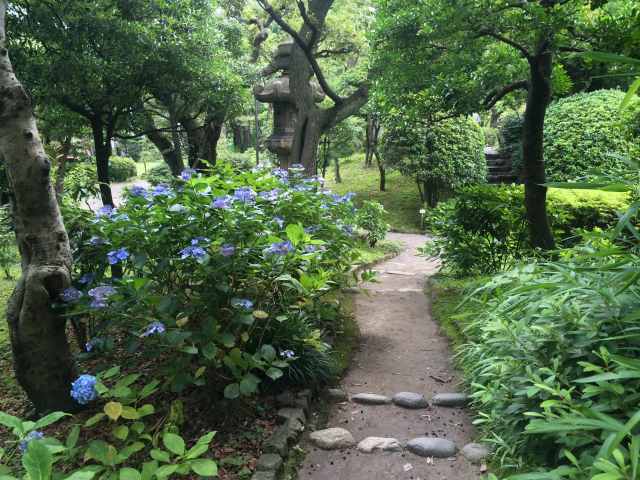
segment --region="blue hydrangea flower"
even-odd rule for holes
[[[92,299],[90,306],[93,308],[105,308],[107,305],[107,301],[110,296],[114,295],[118,291],[112,286],[106,285],[102,285],[89,290],[88,294]]]
[[[312,225],[314,226],[305,227],[304,229],[305,233],[311,234],[315,233],[320,230],[321,227],[318,225]]]
[[[230,209],[235,199],[232,197],[228,195],[221,197],[216,197],[212,203],[212,208],[223,209]]]
[[[293,164],[290,166],[290,170],[304,170],[305,166],[299,163],[295,163],[297,164]]]
[[[183,181],[187,181],[191,179],[197,172],[195,169],[190,168],[186,168],[181,172],[180,177]]]
[[[284,222],[285,223],[284,219],[281,217],[274,217],[274,220],[281,230],[284,226]]]
[[[192,246],[194,245],[186,247],[179,252],[181,259],[184,260],[188,258],[193,258],[197,260],[200,260],[206,257],[206,251],[202,247],[198,246]]]
[[[149,193],[146,188],[140,185],[133,185],[129,190],[129,192],[130,196],[135,197],[145,198],[146,199],[148,197]]]
[[[295,357],[295,352],[291,350],[285,350],[280,353],[281,357],[287,359],[291,359]]]
[[[256,195],[255,191],[249,187],[242,187],[235,190],[233,196],[235,199],[244,203],[251,203],[255,201]]]
[[[251,310],[253,307],[253,302],[247,299],[246,299],[235,298],[231,300],[231,304],[234,308],[246,310]]]
[[[19,444],[19,450],[24,454],[27,450],[29,443],[34,440],[39,440],[44,438],[44,433],[39,431],[30,431]]]
[[[169,196],[173,193],[171,189],[168,185],[164,184],[160,184],[156,186],[155,186],[151,192],[151,195],[154,197]]]
[[[110,205],[108,205],[101,207],[96,213],[96,217],[98,218],[105,217],[109,218],[113,216],[117,211],[114,207]]]
[[[141,337],[147,337],[155,335],[160,335],[166,333],[166,328],[163,322],[155,321],[149,324],[145,330],[141,335]]]
[[[274,243],[269,247],[265,251],[266,253],[274,255],[286,255],[294,251],[295,249],[293,245],[290,241],[286,241],[282,242],[278,242]]]
[[[301,184],[294,186],[293,189],[295,191],[301,192],[310,191],[314,190],[314,189],[313,185],[305,184]]]
[[[272,189],[274,190],[260,192],[258,195],[261,199],[266,201],[273,202],[277,201],[279,199],[281,192],[279,189]]]
[[[280,168],[276,168],[272,170],[272,175],[279,179],[281,181],[285,183],[288,181],[289,172],[285,169]]]
[[[210,239],[206,237],[201,236],[193,239],[192,238],[191,245],[195,246],[200,245],[207,245],[210,243]]]
[[[317,251],[317,247],[314,245],[307,245],[304,247],[304,251],[307,253],[312,253]]]
[[[226,257],[233,256],[235,252],[235,246],[231,244],[223,244],[220,248],[220,253],[224,256]]]
[[[108,261],[110,265],[114,265],[119,263],[128,259],[130,255],[126,248],[121,248],[116,250],[108,252],[107,255]]]
[[[348,235],[353,235],[354,231],[354,227],[351,225],[345,225],[341,227],[342,231]]]
[[[62,292],[61,297],[62,300],[67,303],[72,303],[77,301],[83,296],[82,292],[77,289],[73,287],[69,287]]]
[[[94,273],[90,272],[82,275],[78,281],[80,284],[85,285],[92,283],[95,280],[96,276]]]
[[[95,388],[97,380],[95,376],[84,374],[79,377],[73,383],[72,382],[70,396],[78,403],[82,405],[86,405],[97,398],[97,392]]]

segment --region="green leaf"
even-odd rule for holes
[[[0,412],[0,424],[4,426],[13,430],[17,434],[22,435],[25,433],[22,427],[22,421],[18,418],[14,416],[7,414],[3,412]]]
[[[202,353],[205,358],[209,360],[213,360],[216,357],[218,350],[217,346],[213,343],[212,342],[207,344],[202,348]]]
[[[640,89],[640,76],[632,84],[629,88],[621,104],[620,109],[624,109],[628,107],[634,97]]]
[[[266,371],[266,375],[273,380],[277,380],[283,376],[283,373],[281,369],[272,367]]]
[[[295,247],[304,240],[306,234],[305,234],[303,226],[299,224],[291,224],[286,227],[285,231],[288,238]]]
[[[141,407],[137,409],[137,411],[139,418],[142,418],[146,416],[151,415],[155,413],[155,409],[153,405],[151,404],[146,404]]]
[[[593,60],[606,63],[618,63],[629,64],[633,65],[640,66],[640,60],[622,55],[608,53],[606,52],[585,52],[578,54],[580,55]]]
[[[64,478],[66,479],[64,480],[91,480],[100,472],[99,470],[95,470],[95,471],[83,469],[83,470],[78,471],[73,473],[69,476]]]
[[[93,459],[106,466],[114,466],[117,454],[117,450],[111,445],[101,440],[92,440],[85,454],[85,459]]]
[[[185,443],[183,439],[178,435],[171,433],[165,433],[163,437],[163,444],[168,450],[176,455],[180,456],[184,455],[185,451]]]
[[[139,471],[132,468],[127,467],[125,468],[120,469],[119,474],[119,480],[141,480],[142,476]]]
[[[107,372],[102,373],[99,375],[100,379],[108,379],[116,375],[120,372],[120,368],[119,366],[115,366],[105,371]]]
[[[56,422],[62,418],[66,416],[70,416],[69,414],[62,412],[54,412],[48,415],[47,415],[36,422],[33,428],[35,430],[39,430],[44,428]]]
[[[231,400],[236,399],[240,396],[240,386],[237,382],[229,385],[228,384],[224,391],[224,397]]]
[[[198,475],[203,476],[216,476],[218,472],[217,464],[213,460],[207,459],[199,459],[193,460],[190,464],[191,470]]]
[[[22,457],[22,463],[31,480],[50,480],[52,471],[53,461],[53,457],[51,453],[44,443],[33,439],[28,445],[27,450]]]
[[[169,453],[163,450],[157,449],[153,449],[150,451],[150,455],[152,459],[165,463],[169,463],[170,461],[170,457]]]
[[[210,444],[216,432],[211,432],[207,434],[202,436],[197,442],[187,453],[184,458],[187,460],[191,460],[199,457],[208,451]]]
[[[249,396],[253,394],[257,391],[260,380],[254,375],[249,373],[243,377],[240,383],[240,393],[245,396]]]
[[[276,351],[274,347],[270,345],[263,345],[261,348],[261,354],[264,359],[268,362],[271,362],[275,360],[276,356]]]
[[[141,401],[156,392],[158,387],[160,383],[158,380],[154,380],[144,386],[140,392],[138,397]]]
[[[129,434],[129,429],[127,426],[123,425],[118,425],[120,426],[115,427],[113,431],[113,436],[119,440],[123,441],[126,440]]]
[[[78,425],[74,425],[74,426],[70,431],[68,435],[66,440],[65,445],[67,449],[72,449],[76,447],[78,440],[80,432],[80,426]]]
[[[87,420],[84,425],[86,428],[91,427],[95,425],[104,419],[107,416],[103,413],[98,413]]]
[[[164,478],[169,476],[173,474],[178,468],[178,465],[166,465],[157,469],[155,473],[156,477],[160,478]]]

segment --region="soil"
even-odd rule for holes
[[[358,393],[375,393],[390,396],[403,391],[421,393],[429,399],[436,393],[461,391],[460,378],[452,365],[449,344],[432,318],[430,300],[424,291],[426,277],[437,273],[438,264],[417,255],[417,248],[425,244],[426,236],[407,234],[391,234],[388,239],[402,242],[405,248],[398,257],[377,266],[377,283],[364,284],[365,293],[356,294],[356,318],[361,331],[360,345],[353,362],[342,383],[342,388],[350,395]],[[460,453],[453,459],[439,459],[423,458],[408,452],[363,454],[354,449],[342,451],[324,451],[307,444],[304,448],[309,452],[299,471],[298,480],[380,480],[396,479],[417,480],[438,479],[461,480],[481,478],[480,466],[470,464]],[[420,436],[445,438],[454,442],[459,449],[473,440],[474,434],[470,417],[464,409],[438,407],[416,410],[408,410],[392,405],[371,406],[345,402],[334,405],[331,409],[327,427],[341,427],[350,431],[357,442],[369,436],[392,437],[403,443]]]

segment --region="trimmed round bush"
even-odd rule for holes
[[[174,178],[168,166],[165,163],[155,166],[148,171],[143,177],[153,185],[156,185],[164,183],[170,183]]]
[[[621,157],[631,157],[640,153],[637,135],[634,131],[636,119],[640,113],[640,102],[636,102],[621,113],[620,106],[625,94],[616,90],[600,90],[598,91],[578,94],[558,100],[549,107],[546,117],[544,143],[546,168],[548,179],[552,181],[567,181],[588,177],[590,172],[595,169],[608,172],[627,168]]]
[[[137,170],[135,161],[132,158],[114,156],[109,159],[109,174],[111,182],[123,182],[129,180],[137,175]]]
[[[383,138],[383,149],[385,161],[390,167],[398,169],[403,175],[414,177],[423,189],[423,195],[429,204],[436,204],[442,193],[453,191],[465,186],[486,182],[487,166],[484,152],[485,140],[482,128],[471,117],[462,117],[444,121],[428,127],[401,121],[389,126]]]

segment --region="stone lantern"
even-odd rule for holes
[[[277,155],[281,168],[288,168],[293,144],[297,119],[297,109],[291,93],[288,74],[290,65],[293,42],[287,42],[279,45],[274,58],[273,66],[276,70],[282,72],[280,76],[264,86],[257,85],[254,89],[254,95],[258,101],[273,104],[273,132],[266,143],[268,150]],[[323,101],[324,95],[319,86],[315,84],[312,85],[315,102]]]

